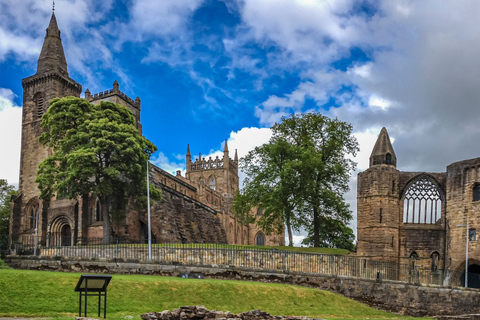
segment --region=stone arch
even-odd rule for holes
[[[260,231],[259,231],[256,236],[255,239],[255,244],[260,246],[264,246],[265,244],[265,235]]]
[[[468,288],[480,288],[480,261],[473,258],[469,258],[468,263]],[[456,267],[453,277],[454,277],[453,281],[453,285],[456,285],[464,287],[465,285],[465,259]]]
[[[403,223],[406,224],[440,224],[444,215],[445,193],[443,189],[440,186],[437,180],[430,175],[423,173],[412,178],[405,186],[401,194],[401,199],[403,203],[402,209]]]
[[[438,269],[438,267],[440,259],[440,255],[438,251],[433,251],[430,256],[431,262],[431,270],[432,272],[436,272]]]
[[[73,224],[69,218],[65,214],[61,214],[53,218],[48,227],[48,241],[50,246],[68,246],[72,245],[72,228]]]

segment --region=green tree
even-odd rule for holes
[[[97,105],[91,104],[88,100],[72,97],[51,100],[51,106],[42,118],[42,127],[45,131],[40,137],[40,143],[52,149],[53,153],[40,164],[36,181],[41,192],[41,198],[49,200],[55,193],[59,197],[74,199],[87,194],[91,194],[99,198],[103,218],[104,242],[107,243],[110,239],[112,227],[111,222],[112,213],[125,206],[130,196],[142,198],[146,193],[146,165],[150,155],[156,151],[156,147],[149,141],[138,133],[132,113],[128,108],[109,102],[101,102]],[[159,199],[161,195],[160,191],[151,184],[150,192],[153,199]]]
[[[346,249],[352,251],[356,248],[354,243],[355,237],[353,230],[347,226],[342,221],[321,217],[320,220],[320,228],[325,231],[320,233],[320,247],[326,247],[342,249]],[[309,233],[308,236],[301,243],[309,246],[313,246],[313,228],[308,228]]]
[[[285,224],[289,241],[289,246],[293,246],[293,230],[297,230],[298,226],[295,217],[295,210],[299,204],[296,197],[296,190],[299,184],[297,177],[292,169],[295,165],[294,157],[295,153],[290,144],[284,139],[275,136],[270,139],[269,143],[257,147],[240,160],[240,165],[246,176],[244,183],[242,192],[237,194],[234,200],[233,211],[237,218],[244,223],[252,223],[256,220],[254,215],[250,209],[255,206],[263,208],[263,215],[256,221],[260,228],[267,234],[283,230],[284,223]]]
[[[16,196],[17,192],[13,186],[8,184],[7,180],[3,179],[0,179],[0,250],[6,250],[8,245],[9,224],[10,218],[11,208],[10,204],[12,196]]]
[[[302,227],[311,231],[312,244],[317,247],[322,244],[321,240],[331,231],[332,225],[321,221],[336,221],[344,226],[353,217],[342,195],[349,190],[348,182],[350,175],[356,164],[350,157],[356,155],[358,144],[352,133],[352,126],[337,119],[331,119],[318,113],[305,113],[284,118],[272,127],[273,136],[268,143],[251,151],[241,162],[242,170],[248,175],[241,196],[245,198],[241,202],[253,205],[261,205],[269,208],[269,214],[258,221],[261,228],[267,228],[274,220],[277,225],[280,218],[286,223],[290,246],[292,242],[291,229]],[[341,228],[341,232],[349,229]]]

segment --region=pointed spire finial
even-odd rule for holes
[[[238,162],[238,158],[237,149],[235,149],[235,153],[234,160],[237,164]]]
[[[52,9],[53,13],[55,10],[55,1],[53,0]]]
[[[187,148],[187,154],[185,155],[190,156],[191,155],[190,152],[190,148],[188,143]]]
[[[227,153],[228,152],[228,148],[227,139],[225,139],[224,149],[224,153]]]
[[[387,131],[385,127],[383,127],[378,137],[370,157],[370,167],[376,165],[390,165],[396,167],[396,156],[392,145]]]

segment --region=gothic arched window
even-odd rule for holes
[[[34,118],[37,119],[41,119],[46,110],[45,105],[43,93],[39,92],[35,94],[34,97],[35,108],[33,112],[34,114]]]
[[[39,217],[38,218],[39,211],[38,213],[39,206],[37,202],[30,207],[28,219],[29,219],[29,227],[30,229],[34,229],[36,226],[37,221]]]
[[[216,188],[215,184],[216,185],[215,179],[212,175],[209,180],[209,185],[210,189],[215,190]]]
[[[473,189],[473,201],[480,201],[480,184],[476,184]]]
[[[265,245],[265,237],[263,233],[261,232],[260,231],[257,235],[256,240],[256,245],[263,246]]]
[[[433,224],[438,223],[442,215],[442,203],[440,191],[436,184],[429,178],[424,176],[419,178],[410,184],[404,195],[404,202],[403,223],[412,223]]]

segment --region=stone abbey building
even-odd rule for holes
[[[357,183],[358,255],[368,259],[393,262],[403,264],[413,264],[434,270],[443,269],[453,272],[453,276],[464,278],[466,258],[466,240],[468,235],[469,243],[469,286],[480,287],[480,242],[476,229],[480,227],[480,158],[461,161],[450,164],[443,173],[419,172],[403,172],[396,169],[397,159],[386,129],[382,128],[370,157],[369,169],[359,174]]]
[[[38,166],[52,151],[37,142],[42,130],[40,125],[42,116],[48,109],[50,100],[57,97],[73,96],[80,97],[82,86],[69,77],[66,60],[55,15],[53,12],[39,58],[36,74],[22,80],[24,92],[23,101],[21,155],[19,187],[19,196],[13,200],[10,223],[10,233],[18,241],[38,233],[38,239],[45,244],[55,241],[57,245],[71,245],[79,243],[85,239],[101,238],[103,234],[103,224],[100,212],[100,204],[94,196],[87,195],[75,200],[53,198],[50,202],[39,199],[39,191],[35,182]],[[226,140],[223,157],[214,159],[193,158],[188,147],[186,157],[186,177],[182,176],[179,170],[175,176],[170,174],[160,168],[153,166],[150,175],[156,186],[162,190],[163,199],[152,207],[152,233],[156,242],[253,244],[268,245],[284,245],[284,234],[266,236],[255,224],[245,225],[238,222],[230,211],[235,191],[239,188],[237,151],[231,160]],[[129,204],[124,217],[112,220],[112,235],[138,241],[144,241],[147,236],[147,218],[145,212],[136,210]],[[138,97],[134,100],[119,90],[119,84],[115,81],[112,89],[92,95],[87,88],[84,98],[92,102],[111,101],[127,107],[132,111],[140,135],[142,131],[140,119],[141,102]]]

